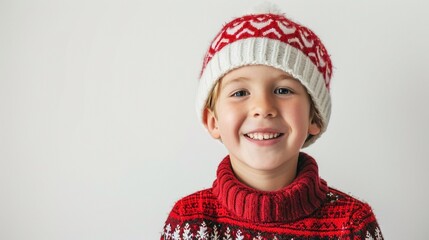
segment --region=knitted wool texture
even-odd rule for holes
[[[234,240],[245,239],[253,240],[292,239],[296,240],[311,239],[341,239],[345,240],[358,239],[366,239],[379,240],[383,238],[375,217],[369,205],[353,198],[339,191],[328,187],[326,182],[318,176],[318,168],[314,159],[304,153],[300,153],[296,178],[293,183],[278,191],[270,192],[259,191],[244,185],[236,178],[232,170],[228,156],[220,163],[217,174],[217,178],[211,188],[197,192],[182,199],[176,203],[168,217],[161,236],[161,240],[180,239],[211,239]]]
[[[314,142],[326,129],[329,122],[331,110],[331,101],[329,90],[332,73],[332,64],[326,49],[318,37],[309,29],[297,23],[292,21],[282,14],[266,9],[266,13],[251,14],[242,16],[231,21],[224,26],[212,42],[205,56],[200,76],[196,102],[198,116],[202,120],[202,116],[206,102],[217,81],[232,70],[247,65],[265,65],[280,69],[296,78],[304,85],[321,117],[322,125],[321,132],[317,135],[312,137],[305,142],[304,148]]]

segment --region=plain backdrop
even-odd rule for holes
[[[184,196],[212,185],[218,163],[227,153],[220,143],[211,139],[197,119],[194,103],[197,80],[204,54],[211,40],[224,23],[243,13],[258,1],[230,0],[147,1],[139,0],[70,1],[54,0],[0,0],[0,240],[159,239],[163,224],[175,201]],[[427,1],[361,0],[357,1],[339,0],[312,1],[308,0],[276,1],[281,9],[291,18],[311,28],[322,40],[330,53],[335,67],[332,88],[333,111],[328,131],[312,146],[304,150],[317,159],[322,177],[331,185],[370,203],[374,210],[386,239],[424,239],[429,235],[428,222],[428,151],[429,117],[428,110],[429,18]]]

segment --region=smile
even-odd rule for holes
[[[243,134],[247,137],[251,139],[258,140],[264,140],[275,139],[280,137],[285,134],[281,133],[246,133],[248,134]]]

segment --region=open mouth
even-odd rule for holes
[[[284,135],[283,133],[246,133],[248,134],[243,134],[247,137],[254,140],[261,140],[259,141],[265,140],[269,140],[278,138]]]

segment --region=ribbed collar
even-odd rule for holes
[[[249,187],[239,181],[234,174],[231,165],[229,156],[226,156],[220,164],[217,171],[217,178],[213,184],[213,192],[221,203],[227,209],[234,215],[244,220],[257,223],[291,222],[309,215],[322,205],[325,199],[328,191],[327,182],[320,178],[318,174],[318,167],[316,161],[310,156],[304,153],[300,153],[298,161],[297,176],[291,184],[278,191],[260,191]]]

